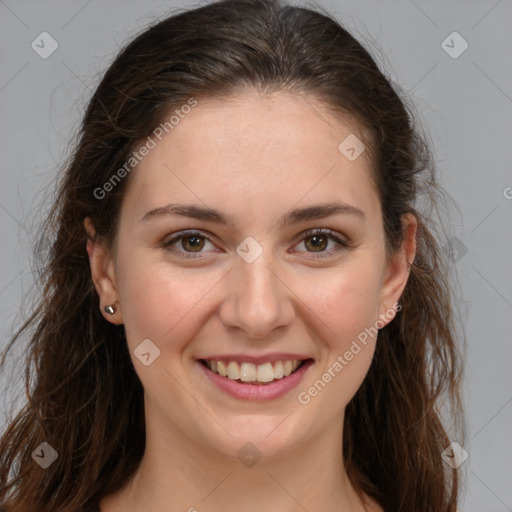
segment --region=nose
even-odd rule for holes
[[[240,258],[236,260],[234,269],[228,274],[225,284],[225,295],[219,311],[220,320],[227,328],[243,330],[245,337],[255,339],[269,339],[274,331],[291,324],[295,314],[292,302],[293,293],[287,285],[283,275],[272,264],[272,260],[265,255],[271,251],[264,251],[255,261],[249,263]]]

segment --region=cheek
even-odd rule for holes
[[[349,265],[344,269],[340,268],[314,280],[309,280],[303,286],[300,295],[307,298],[306,305],[314,313],[312,331],[320,337],[322,349],[318,371],[301,388],[302,395],[298,397],[301,404],[313,402],[330,417],[335,414],[350,401],[362,383],[371,364],[375,348],[379,307],[380,275],[376,262],[361,257],[356,264]],[[322,414],[315,408],[307,408],[308,414]]]
[[[152,254],[125,243],[118,253],[117,266],[119,279],[118,286],[128,344],[132,350],[144,339],[149,338],[158,346],[168,345],[171,338],[173,351],[180,349],[180,340],[192,339],[195,331],[199,331],[207,318],[211,300],[223,301],[228,291],[221,282],[227,268],[197,267],[179,268]],[[317,338],[338,351],[343,350],[349,338],[356,336],[366,327],[373,325],[378,317],[380,284],[379,266],[374,250],[366,249],[350,256],[336,268],[309,268],[286,270],[282,272],[283,281],[289,283],[293,293],[285,287],[281,292],[284,300],[294,303],[298,322],[309,318]],[[215,293],[216,285],[224,290],[224,298]],[[229,285],[235,285],[228,277]]]
[[[314,275],[310,275],[302,280],[297,280],[297,294],[317,317],[317,324],[323,323],[325,327],[326,338],[330,340],[330,345],[342,345],[348,336],[355,336],[364,328],[374,324],[378,318],[380,290],[380,276],[377,264],[373,261],[361,257],[357,263],[334,269],[328,272],[320,271]]]
[[[134,250],[125,252],[131,256],[117,259],[120,277],[119,292],[127,341],[131,351],[145,339],[149,339],[165,352],[179,353],[206,319],[202,319],[201,312],[206,310],[209,294],[224,274],[220,270],[177,269],[161,259],[153,262],[143,251],[138,252]]]

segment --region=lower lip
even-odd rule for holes
[[[218,387],[233,397],[246,400],[261,401],[276,399],[285,395],[298,386],[307,371],[314,361],[308,359],[301,367],[289,376],[268,384],[254,384],[240,383],[227,377],[224,377],[210,370],[198,360],[197,363],[208,378],[212,382]]]

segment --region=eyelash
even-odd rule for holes
[[[338,245],[334,250],[318,253],[311,252],[313,259],[320,259],[330,257],[342,250],[351,248],[351,245],[334,234],[334,232],[328,229],[323,229],[317,228],[304,233],[302,239],[298,242],[300,243],[307,238],[315,236],[325,236],[331,240],[335,241]],[[181,258],[198,258],[203,253],[195,253],[179,251],[173,248],[172,245],[184,238],[195,236],[204,238],[212,243],[214,243],[210,237],[198,231],[186,231],[178,234],[180,235],[163,244],[163,248],[164,248],[173,254]]]

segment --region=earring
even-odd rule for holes
[[[116,311],[115,307],[111,305],[109,305],[105,307],[104,310],[107,314],[114,315]]]

